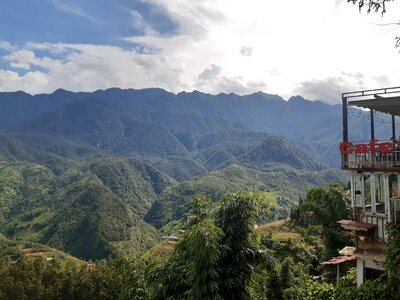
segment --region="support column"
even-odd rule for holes
[[[357,286],[359,286],[364,283],[364,261],[357,258]]]
[[[392,119],[392,138],[393,140],[396,139],[395,123],[395,115],[391,115]]]
[[[348,141],[348,110],[347,99],[342,96],[342,109],[343,129],[343,142]]]
[[[340,264],[339,263],[335,266],[337,266],[337,275],[336,286],[339,286],[340,274],[340,267],[339,266]]]
[[[370,120],[371,124],[370,122],[371,128],[371,140],[374,140],[375,139],[374,128],[374,113],[373,109],[370,109]]]
[[[385,209],[385,213],[388,217],[389,222],[391,220],[389,204],[389,196],[390,198],[389,191],[389,175],[387,174],[383,174],[384,190],[384,195]]]
[[[370,176],[371,195],[371,210],[372,214],[376,214],[376,195],[375,178],[375,174],[373,173],[370,174],[371,178]]]
[[[351,191],[351,205],[354,209],[355,205],[355,196],[356,198],[355,191],[355,179],[356,173],[354,172],[351,176],[351,185],[350,183]]]

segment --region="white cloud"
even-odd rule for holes
[[[39,72],[28,72],[22,76],[18,75],[18,73],[10,71],[0,70],[0,91],[16,91],[20,90],[29,92],[34,94],[43,92],[43,87],[47,85],[49,79],[46,74]]]
[[[4,41],[0,41],[0,49],[9,50],[12,48],[11,44],[8,42]]]
[[[222,75],[222,68],[217,65],[213,64],[208,68],[207,68],[200,73],[196,85],[196,89],[209,93],[214,94],[223,93],[235,93],[241,95],[260,91],[266,89],[267,85],[264,81],[250,81],[240,76],[231,76]]]
[[[95,22],[99,21],[86,12],[78,5],[74,2],[70,0],[50,0],[53,5],[59,10],[68,13],[76,15],[92,21],[97,21]]]
[[[249,47],[243,46],[240,51],[241,55],[244,56],[250,56],[252,55],[252,51],[253,51],[252,47]]]
[[[340,102],[342,92],[348,92],[354,90],[362,90],[368,88],[364,81],[365,81],[364,76],[360,73],[352,74],[348,74],[343,72],[339,72],[333,76],[325,78],[308,80],[299,83],[297,87],[294,89],[294,93],[299,94],[306,98],[313,100],[323,100],[329,103],[336,103]]]
[[[1,83],[2,90],[22,90],[33,93],[42,92],[50,92],[61,87],[72,91],[85,90],[92,90],[117,86],[124,88],[134,87],[141,88],[158,86],[170,90],[178,91],[181,85],[179,78],[180,73],[165,62],[161,56],[155,55],[148,55],[122,49],[117,47],[82,44],[41,44],[29,43],[24,50],[19,50],[12,52],[4,58],[12,65],[26,68],[39,67],[43,71],[31,73],[20,76],[14,72],[8,72],[2,69],[3,79]],[[63,59],[50,58],[53,53],[63,53]],[[35,53],[39,49],[42,53],[48,51],[48,56],[37,57]],[[41,80],[33,80],[33,75]]]
[[[23,89],[27,91],[48,92],[61,87],[72,90],[91,90],[113,86],[138,88],[161,87],[174,92],[197,89],[212,93],[226,92],[249,93],[260,90],[281,95],[287,98],[293,94],[301,93],[306,97],[332,102],[340,102],[340,92],[361,88],[377,88],[400,81],[400,55],[394,47],[394,37],[398,34],[399,26],[377,26],[373,23],[397,21],[400,2],[388,3],[388,12],[382,19],[379,15],[359,13],[358,9],[345,1],[332,0],[280,1],[251,0],[245,1],[213,0],[194,1],[177,0],[142,0],[153,5],[155,10],[166,14],[178,27],[173,33],[165,35],[158,34],[138,11],[131,10],[132,25],[144,33],[138,36],[128,36],[123,39],[131,43],[132,50],[106,45],[51,43],[28,43],[18,50],[13,45],[0,43],[0,47],[10,52],[4,57],[13,67],[28,70],[40,69],[40,73],[10,74],[3,70],[3,77],[12,78],[2,82],[1,89]],[[52,0],[62,9],[79,14],[79,8],[59,6],[71,1]]]

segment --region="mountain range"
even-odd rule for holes
[[[270,217],[275,218],[285,215],[290,206],[313,185],[322,185],[335,181],[345,184],[347,179],[337,168],[339,164],[338,146],[341,130],[341,106],[306,100],[297,95],[287,101],[278,96],[259,92],[245,96],[230,94],[211,95],[198,92],[173,94],[161,89],[129,90],[113,89],[73,93],[60,89],[51,94],[30,95],[23,92],[0,93],[0,233],[9,238],[39,242],[68,252],[83,259],[97,259],[120,253],[145,250],[158,241],[171,223],[184,220],[190,209],[191,197],[195,194],[204,194],[216,203],[227,192],[255,190],[275,192],[278,203]],[[362,139],[367,132],[364,124],[354,122]]]

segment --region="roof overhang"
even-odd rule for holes
[[[336,265],[347,262],[354,261],[358,258],[354,255],[350,256],[345,256],[335,257],[328,261],[326,261],[319,264],[326,265]]]
[[[347,230],[362,231],[368,232],[369,231],[373,229],[378,226],[375,224],[373,224],[362,222],[350,220],[341,220],[336,222],[341,225],[341,227]]]
[[[348,106],[353,106],[372,110],[390,114],[400,116],[400,87],[393,87],[389,88],[377,89],[343,93],[342,96],[343,100],[347,103]]]
[[[361,107],[363,108],[370,109],[384,113],[388,113],[388,114],[400,116],[400,96],[396,96],[398,97],[377,97],[376,99],[360,100],[354,100],[348,101],[348,105],[351,106]]]

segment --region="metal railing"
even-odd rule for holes
[[[400,198],[393,198],[389,200],[390,210],[390,221],[388,215],[384,214],[374,213],[368,212],[363,209],[359,207],[354,208],[354,217],[356,221],[377,225],[375,229],[374,238],[375,241],[387,243],[388,239],[388,233],[386,230],[386,225],[388,222],[396,224],[400,224]]]
[[[355,150],[358,144],[367,144],[370,142],[358,142],[353,144],[354,151],[350,154],[342,154],[342,169],[351,169],[374,168],[400,168],[400,142],[396,140],[396,141],[391,140],[389,141],[379,141],[382,142],[388,142],[393,143],[393,151],[389,152],[380,152],[378,146],[374,152],[362,153],[356,153]]]

